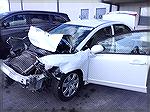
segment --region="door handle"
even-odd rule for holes
[[[133,60],[129,63],[135,65],[147,65],[147,62],[146,61],[138,60],[139,59],[135,60],[137,59]]]

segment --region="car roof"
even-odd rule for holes
[[[97,19],[93,19],[91,20],[78,20],[66,22],[65,24],[69,24],[76,25],[85,26],[92,27],[96,27],[100,25],[106,24],[110,23],[109,24],[113,23],[111,24],[116,23],[123,23],[121,22],[111,21],[107,20]]]
[[[57,14],[62,16],[69,20],[70,20],[67,14],[65,13],[56,12],[48,11],[32,10],[21,10],[19,11],[13,11],[1,13],[1,15],[3,15],[3,17],[1,19],[4,17],[4,18],[10,15],[15,14],[21,13],[28,14],[35,14],[41,13],[45,14],[43,13],[48,14]]]
[[[21,11],[16,11],[4,12],[8,14],[16,13],[20,13],[24,12],[28,13],[32,12],[33,14],[34,12],[37,13],[35,12],[40,13],[48,13],[59,14],[63,14],[67,15],[65,13],[55,12],[50,11],[46,11],[34,10],[19,10]]]

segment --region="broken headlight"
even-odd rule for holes
[[[61,76],[61,71],[59,67],[55,66],[52,67],[52,68],[48,70],[50,74],[51,73],[55,78],[59,79]]]

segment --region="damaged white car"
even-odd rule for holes
[[[34,27],[30,27],[28,35],[30,43],[27,44],[24,42],[26,38],[22,39],[15,38],[11,38],[7,41],[13,47],[10,51],[10,55],[1,65],[1,70],[6,74],[8,83],[10,83],[14,81],[18,82],[23,86],[31,90],[38,90],[45,86],[51,86],[55,96],[64,101],[72,99],[74,95],[76,95],[81,86],[88,83],[100,84],[119,88],[131,90],[135,91],[146,92],[146,88],[150,59],[150,40],[146,38],[149,36],[149,32],[131,33],[119,36],[114,36],[123,33],[127,33],[131,31],[129,27],[119,22],[108,21],[98,20],[86,20],[84,21],[74,21],[63,24],[48,33]]]

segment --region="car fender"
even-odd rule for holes
[[[39,58],[39,61],[44,64],[45,64],[45,69],[47,70],[53,67],[54,66],[56,66],[60,68],[60,71],[66,74],[72,71],[79,69],[83,71],[83,74],[86,74],[82,77],[84,78],[88,77],[86,75],[88,71],[89,58],[90,54],[90,50],[88,49],[84,51],[80,51],[74,54],[57,54],[45,56],[41,58]]]

